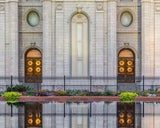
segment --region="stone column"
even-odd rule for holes
[[[116,77],[117,79],[117,28],[116,30],[117,26],[116,27],[117,23],[117,0],[108,0],[108,77],[112,77],[115,79],[108,80],[108,84],[111,85],[116,85],[117,81],[116,83],[117,80]],[[116,88],[116,86],[111,89],[115,90]]]
[[[96,38],[95,36],[96,40],[96,77],[102,77],[104,74],[104,53],[103,55],[104,51],[104,13],[103,4],[105,3],[101,2],[97,2],[96,5],[96,19],[95,17],[96,21],[95,20],[96,24]],[[98,78],[96,81],[96,85],[103,85],[103,80],[101,79],[99,80]],[[103,90],[105,90],[99,87],[98,88],[98,89]]]
[[[55,27],[56,31],[55,36],[56,39],[55,40],[56,45],[55,47],[56,49],[55,48],[56,56],[55,54],[56,58],[56,62],[54,63],[56,63],[55,68],[56,66],[56,77],[61,77],[63,78],[64,74],[64,19],[63,6],[63,2],[57,2],[56,5],[56,14],[55,19],[56,17],[55,21],[56,19],[55,23]],[[63,79],[61,79],[60,80],[56,80],[56,85],[63,85]],[[62,86],[58,86],[54,89],[57,90],[63,90],[63,87]]]
[[[107,119],[108,123],[106,124],[108,124],[108,128],[117,128],[117,121],[116,123],[117,117],[117,102],[114,102],[108,105],[108,121]]]
[[[155,80],[155,85],[159,85],[160,81],[160,77],[159,79],[160,75],[160,21],[159,23],[160,17],[160,9],[158,5],[157,7],[155,3],[155,9],[154,7],[155,11],[154,13],[155,17],[154,20],[155,18],[155,28],[154,26],[155,30],[155,36],[154,34],[155,40],[155,77],[157,77],[159,78]]]
[[[144,103],[144,117],[143,118],[143,113],[142,112],[142,114],[141,117],[142,115],[141,120],[141,128],[154,128],[153,125],[154,120],[153,107],[153,103]],[[143,112],[143,107],[143,104],[142,106],[141,109],[142,107],[141,111]]]
[[[5,119],[6,120],[5,114],[7,114],[5,112],[6,102],[0,102],[0,109],[1,107],[0,112],[0,127],[2,128],[6,128],[5,125],[5,121],[6,123]]]
[[[42,73],[43,77],[43,85],[50,85],[52,83],[50,77],[51,79],[52,73],[51,71],[52,67],[52,56],[53,58],[52,53],[52,37],[51,33],[53,32],[51,32],[52,26],[52,15],[51,11],[52,7],[51,8],[52,3],[51,5],[51,0],[43,0],[43,57],[42,55],[43,59],[43,75]],[[50,87],[46,86],[48,87],[42,86],[43,89],[50,88],[48,89],[52,89],[52,87],[48,88]]]
[[[6,34],[5,28],[6,24],[5,19],[5,5],[3,4],[1,4],[0,15],[1,22],[0,23],[1,32],[0,33],[0,47],[1,45],[0,50],[0,56],[1,54],[0,59],[0,68],[1,66],[0,71],[0,78],[3,77],[1,78],[5,77],[5,42],[6,44],[5,40],[6,42],[5,37],[5,32]],[[0,85],[4,85],[5,85],[5,80],[4,79],[0,79]],[[0,89],[0,91],[5,90],[5,89],[6,88],[1,86]]]
[[[152,81],[148,80],[147,81],[147,77],[150,77],[151,73],[151,58],[150,60],[151,56],[150,41],[150,24],[151,26],[150,21],[150,3],[149,1],[151,0],[142,0],[141,3],[142,7],[141,5],[142,11],[142,22],[141,20],[142,24],[141,22],[142,28],[142,32],[141,30],[142,34],[141,35],[142,39],[142,43],[141,41],[142,45],[142,76],[143,74],[146,78],[145,81],[145,85],[149,84],[147,85],[151,84],[150,82]]]
[[[42,120],[43,122],[42,123],[44,128],[52,128],[52,122],[54,122],[52,119],[51,114],[52,116],[52,110],[53,106],[51,105],[54,103],[46,103],[48,104],[44,104],[43,106],[43,110],[42,114],[43,112]]]
[[[7,3],[8,1],[9,9],[8,7],[9,15],[9,29],[8,38],[10,38],[9,42],[10,46],[10,52],[9,50],[10,56],[10,60],[6,63],[10,63],[10,72],[9,70],[11,76],[15,77],[13,81],[13,84],[17,84],[18,82],[18,59],[19,55],[18,50],[18,0],[8,0]]]

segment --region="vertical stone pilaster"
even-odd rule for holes
[[[95,20],[96,24],[96,76],[99,77],[104,75],[103,71],[104,72],[103,56],[104,46],[103,47],[104,39],[104,16],[103,3],[101,2],[97,2],[96,5],[96,22]],[[99,83],[103,81],[102,80],[98,81],[97,81],[99,85],[102,83]]]
[[[18,49],[18,0],[8,0],[7,3],[8,1],[9,9],[8,7],[9,11],[9,31],[8,35],[10,47],[9,56],[10,54],[10,61],[9,59],[10,63],[9,61],[10,65],[10,74],[8,75],[12,75],[12,76],[17,78],[15,80],[14,78],[13,84],[17,84],[18,82],[18,56],[19,58]]]
[[[151,54],[150,43],[150,27],[148,26],[152,25],[150,23],[150,4],[149,0],[143,0],[141,3],[142,7],[141,5],[142,11],[142,24],[141,22],[142,28],[142,35],[141,33],[142,37],[142,75],[144,75],[146,77],[150,77],[151,73],[151,61],[150,63],[151,59],[150,61]],[[145,85],[150,84],[151,81],[149,80],[145,80]]]
[[[159,44],[160,40],[160,21],[159,23],[160,17],[160,11],[159,6],[155,4],[155,11],[154,9],[155,13],[154,11],[155,17],[155,37],[154,35],[155,39],[155,77],[160,77],[160,42]],[[155,81],[155,85],[159,85],[160,81],[160,79],[156,79]]]
[[[6,24],[5,19],[5,4],[1,4],[0,15],[1,22],[0,23],[1,32],[0,35],[0,47],[1,45],[0,50],[0,55],[1,53],[0,60],[0,68],[1,66],[0,71],[0,77],[4,77],[5,75],[5,32],[6,34],[5,28]],[[5,85],[5,80],[4,79],[0,79],[0,85]],[[1,91],[5,89],[0,87],[0,91]]]
[[[53,121],[51,116],[52,114],[51,115],[52,111],[52,104],[54,103],[46,103],[48,104],[44,104],[42,108],[43,108],[43,113],[42,111],[43,116],[42,117],[42,122],[43,120],[42,124],[44,128],[52,128],[52,121]]]
[[[56,60],[55,64],[56,68],[56,77],[61,77],[63,78],[64,74],[64,17],[63,6],[63,2],[56,2],[56,7],[55,26],[56,31],[55,36],[56,37],[55,41],[56,45],[55,43],[56,47],[55,46],[56,50],[55,48],[56,51]],[[56,80],[56,85],[63,85],[63,79],[60,79],[58,80]],[[55,90],[62,90],[63,88],[59,86],[57,86]]]
[[[117,1],[115,0],[109,0],[108,3],[108,77],[113,77],[114,79],[109,80],[108,83],[110,85],[116,85],[117,69],[117,25],[116,27],[117,23]]]
[[[50,79],[46,79],[46,77],[50,78],[52,75],[52,69],[51,71],[52,65],[52,40],[51,36],[52,38],[51,32],[52,34],[51,28],[52,30],[52,16],[51,14],[52,8],[51,4],[52,5],[50,0],[43,0],[43,57],[42,55],[43,59],[43,84],[45,85],[49,85],[51,84],[51,80]]]
[[[117,117],[117,102],[114,102],[108,105],[108,121],[107,119],[108,123],[107,121],[108,128],[117,128],[117,121],[116,123]]]

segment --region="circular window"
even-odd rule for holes
[[[37,12],[33,11],[31,11],[27,16],[27,18],[28,24],[32,26],[33,27],[37,26],[39,22],[39,16]]]
[[[133,18],[132,14],[129,12],[124,12],[123,14],[122,12],[121,19],[121,24],[126,27],[130,26],[132,24]]]

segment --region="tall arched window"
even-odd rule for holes
[[[42,82],[42,57],[41,52],[37,49],[31,49],[29,50],[28,50],[25,56],[25,79],[26,77],[25,82],[33,83],[38,82]]]
[[[118,59],[118,82],[123,82],[128,83],[135,82],[135,56],[133,52],[134,51],[132,51],[129,49],[123,49],[119,52]]]
[[[71,44],[72,52],[71,54],[72,58],[72,76],[88,76],[88,20],[86,16],[82,14],[76,14],[72,19],[72,40]]]

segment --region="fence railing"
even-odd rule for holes
[[[58,87],[59,86],[61,87],[60,90],[65,90],[69,89],[71,90],[76,88],[77,86],[79,89],[84,88],[91,91],[97,86],[97,88],[103,86],[104,86],[106,90],[110,85],[116,89],[113,91],[118,91],[125,85],[127,85],[129,88],[132,84],[132,86],[138,87],[137,91],[141,91],[146,89],[146,87],[153,89],[160,88],[160,77],[147,77],[143,76],[139,77],[132,78],[134,77],[129,78],[128,76],[128,79],[131,79],[132,82],[134,78],[134,82],[127,83],[123,82],[121,82],[117,81],[122,79],[118,77],[97,77],[93,76],[85,77],[72,77],[68,76],[54,77],[41,77],[37,76],[31,77],[18,77],[10,76],[8,77],[0,77],[0,86],[10,86],[11,88],[16,85],[19,84],[36,86],[37,86],[38,91],[44,84],[46,87],[49,86],[54,86]]]

